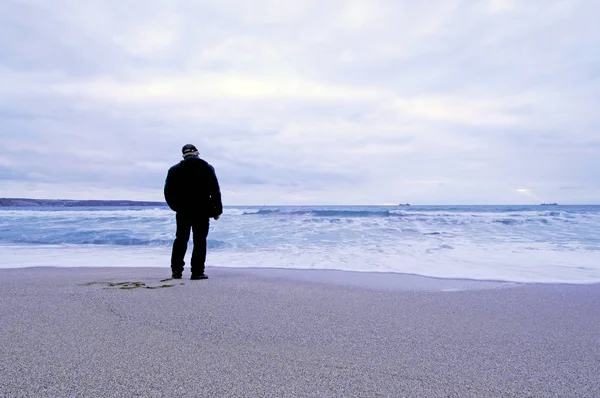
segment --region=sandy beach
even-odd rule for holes
[[[0,270],[0,397],[558,397],[600,397],[600,285],[530,285],[433,279],[408,275],[353,273],[349,272],[208,268],[208,281],[190,281],[188,272],[181,281],[163,280],[171,274],[168,268],[26,268]]]

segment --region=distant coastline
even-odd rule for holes
[[[0,198],[0,207],[39,207],[43,206],[66,207],[83,207],[114,206],[124,207],[129,206],[166,206],[165,202],[142,201],[122,200],[80,200],[58,199],[40,199],[18,198]]]

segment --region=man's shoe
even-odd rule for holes
[[[172,279],[182,279],[182,273],[178,273],[174,272],[172,274]]]
[[[203,274],[196,275],[192,275],[190,279],[193,280],[199,280],[208,279],[208,276],[203,273]]]

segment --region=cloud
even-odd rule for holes
[[[120,46],[133,55],[138,56],[151,56],[155,54],[168,49],[179,39],[179,26],[177,17],[166,18],[160,16],[157,22],[140,26],[134,26],[129,30],[113,36],[113,41]]]
[[[107,80],[73,83],[48,87],[58,95],[75,97],[83,95],[87,98],[116,102],[194,102],[204,100],[270,100],[325,101],[337,100],[341,102],[352,101],[366,101],[379,98],[384,95],[385,91],[366,87],[362,88],[345,87],[295,79],[259,79],[255,77],[214,74],[205,74],[200,76],[174,77],[154,77],[145,82],[137,83],[123,83]]]
[[[0,189],[4,196],[134,198],[160,200],[167,168],[180,159],[180,147],[193,142],[218,171],[228,204],[303,203],[518,203],[537,199],[518,191],[521,186],[550,201],[580,203],[600,200],[598,146],[600,76],[595,51],[600,43],[600,26],[594,21],[600,6],[584,1],[441,0],[433,2],[342,0],[287,2],[264,0],[249,3],[237,0],[217,1],[123,2],[112,0],[68,1],[10,0],[3,3],[0,18]]]

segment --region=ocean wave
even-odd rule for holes
[[[560,240],[590,242],[596,245],[595,237],[600,223],[600,207],[564,208],[545,210],[532,206],[521,211],[511,207],[510,211],[497,207],[467,207],[460,211],[452,211],[448,208],[411,208],[352,206],[266,206],[225,208],[224,217],[217,222],[211,222],[211,237],[223,242],[229,242],[235,247],[274,247],[280,243],[293,244],[297,242],[319,245],[326,235],[328,242],[350,240],[360,243],[362,238],[377,241],[397,236],[407,242],[419,235],[423,239],[462,239],[486,242],[504,239],[512,241],[545,240],[553,242]],[[176,228],[174,214],[168,209],[129,210],[125,209],[18,210],[0,210],[0,244],[88,244],[130,246],[170,246]],[[214,248],[226,247],[212,242]]]
[[[289,210],[267,209],[260,209],[262,210],[247,211],[242,214],[247,215],[272,215],[295,216],[329,217],[345,218],[344,217],[350,218],[353,217],[379,217],[402,216],[402,214],[397,214],[387,210],[372,211],[368,210]]]
[[[89,232],[80,232],[70,235],[47,236],[41,237],[21,237],[10,240],[4,240],[3,243],[18,245],[93,245],[126,246],[171,246],[173,243],[173,238],[167,239],[146,239],[123,235],[97,234]],[[229,247],[231,245],[223,241],[207,239],[207,247],[211,249],[220,249]],[[192,238],[190,238],[190,245],[192,242]]]
[[[506,225],[511,225],[522,224],[523,222],[522,220],[512,219],[508,219],[504,218],[506,219],[499,219],[493,220],[494,223],[498,223]]]
[[[390,218],[401,218],[427,222],[436,222],[443,224],[461,225],[467,223],[495,222],[510,225],[518,224],[522,221],[547,223],[549,218],[566,222],[580,218],[585,218],[583,214],[572,214],[564,211],[554,212],[525,211],[520,213],[512,212],[459,212],[437,211],[414,211],[379,209],[305,209],[232,209],[225,213],[234,216],[257,216],[308,217],[343,218],[365,218],[369,217]]]

